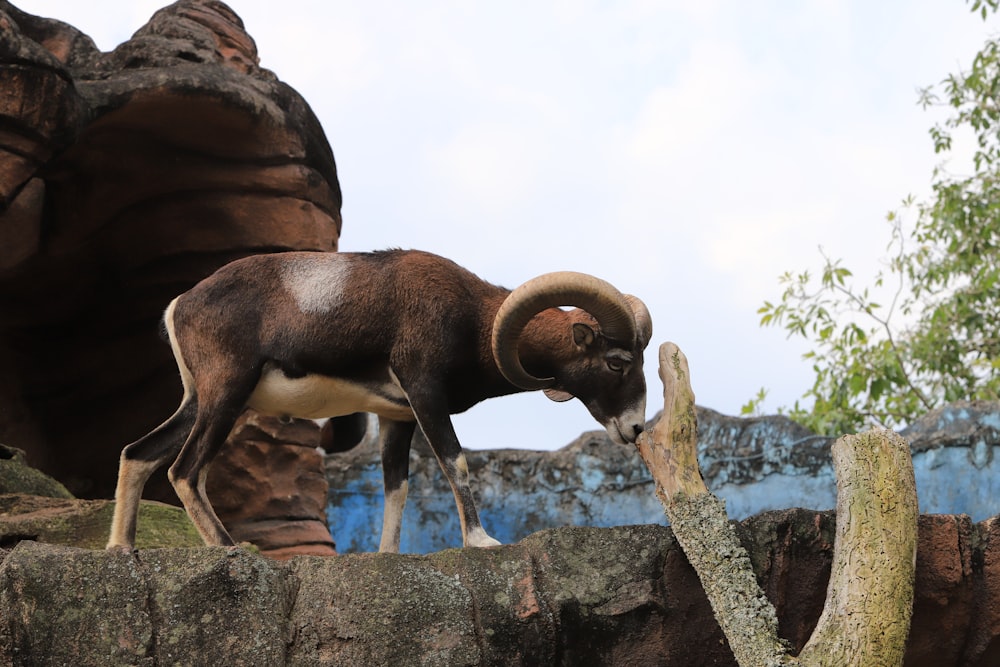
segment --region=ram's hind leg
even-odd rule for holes
[[[137,441],[124,448],[121,455],[116,489],[114,514],[107,549],[121,548],[130,550],[134,548],[139,507],[143,489],[151,474],[176,457],[194,424],[197,402],[186,395],[183,402],[174,415],[156,429]]]
[[[176,460],[168,471],[168,476],[189,517],[206,544],[212,546],[233,546],[234,542],[209,502],[205,487],[210,464],[223,445],[243,408],[255,381],[235,377],[227,378],[220,375],[213,378],[215,382],[208,391],[199,391],[198,409],[194,425]]]
[[[383,523],[379,552],[399,553],[402,517],[408,490],[409,457],[411,441],[416,426],[415,422],[403,422],[379,418],[379,437],[384,484],[384,506]]]

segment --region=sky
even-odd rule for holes
[[[938,157],[927,131],[946,111],[921,109],[916,91],[968,66],[986,38],[997,33],[997,19],[984,22],[959,0],[820,0],[801,2],[514,0],[508,2],[285,0],[229,0],[257,45],[261,64],[298,91],[317,114],[335,153],[344,199],[341,251],[362,251],[389,247],[420,248],[449,257],[491,282],[512,288],[541,273],[563,269],[592,273],[643,299],[651,311],[655,331],[646,358],[649,417],[662,407],[662,387],[657,376],[657,347],[673,340],[688,357],[697,404],[734,416],[763,387],[765,414],[793,404],[813,383],[805,341],[788,339],[780,328],[760,328],[758,308],[781,297],[780,274],[822,268],[821,252],[844,261],[863,284],[883,265],[890,236],[886,215],[908,195],[926,198]],[[578,401],[556,404],[537,392],[489,400],[454,418],[459,437],[466,448],[557,449],[598,425]],[[84,31],[106,52],[127,39],[166,2],[141,0],[14,0],[21,10],[65,21]]]

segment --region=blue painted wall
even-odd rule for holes
[[[471,451],[467,455],[485,529],[503,543],[513,543],[540,529],[569,525],[596,526],[667,523],[647,469],[633,448],[612,444],[602,432],[594,432],[556,452],[530,452],[522,450]],[[725,500],[731,518],[742,519],[762,511],[794,507],[833,509],[837,491],[828,452],[833,439],[817,437],[781,418],[737,419],[702,410],[699,414],[700,463],[710,489]],[[969,514],[975,522],[1000,513],[1000,409],[976,410],[962,404],[937,411],[903,433],[911,442],[921,513]],[[374,449],[331,456],[328,466],[331,487],[328,518],[339,552],[377,551],[380,533],[383,501],[381,471]],[[410,494],[402,523],[401,550],[408,553],[426,553],[462,545],[453,497],[432,455],[411,454]]]

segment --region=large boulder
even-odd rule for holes
[[[77,497],[107,498],[113,495],[120,449],[161,423],[176,407],[182,394],[172,354],[158,335],[160,315],[170,299],[228,261],[253,253],[287,250],[336,251],[341,223],[341,196],[333,154],[317,118],[300,95],[259,64],[256,47],[236,13],[215,0],[181,0],[157,12],[132,38],[109,53],[101,53],[90,38],[60,21],[30,15],[0,0],[0,211],[0,440],[25,450],[31,463],[58,479]],[[175,502],[162,470],[149,484],[147,497]],[[303,466],[323,471],[309,447],[294,447]],[[292,425],[291,442],[303,444],[302,425]],[[275,423],[268,437],[281,442],[283,424]],[[319,444],[319,429],[313,426],[312,443]]]

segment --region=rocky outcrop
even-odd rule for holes
[[[262,559],[246,551],[215,548],[142,550],[137,555],[84,550],[25,542],[0,555],[0,661],[4,664],[151,664],[304,665],[675,665],[688,667],[735,664],[698,581],[667,527],[649,525],[612,528],[567,528],[538,532],[517,544],[490,549],[448,550],[427,556],[360,554],[327,558],[301,557],[283,562]],[[985,666],[1000,662],[1000,529],[994,520],[975,525],[964,517],[921,517],[915,609],[905,665],[909,667]],[[736,526],[763,587],[778,611],[781,635],[800,648],[820,615],[831,563],[834,519],[831,513],[792,510],[758,516]]]
[[[62,484],[27,464],[25,453],[21,450],[0,444],[0,493],[20,493],[35,496],[72,499],[72,495]]]
[[[207,484],[207,490],[216,511],[237,543],[248,542],[258,546],[267,556],[284,559],[294,555],[334,555],[334,543],[325,517],[328,486],[325,476],[318,429],[313,422],[305,420],[280,421],[247,411],[238,421],[230,438],[232,446],[214,462]]]
[[[652,477],[633,447],[613,444],[604,432],[593,431],[557,451],[494,450],[466,452],[484,528],[504,543],[514,542],[537,530],[569,525],[610,526],[647,523],[667,524],[663,509],[655,495]],[[698,408],[699,460],[707,486],[726,502],[730,518],[743,519],[763,511],[795,507],[833,509],[837,492],[829,451],[834,439],[818,436],[782,416],[750,418],[729,417],[702,407]],[[979,522],[1000,512],[1000,412],[999,402],[957,402],[924,416],[901,433],[911,444],[920,508],[923,513],[966,514]],[[382,511],[381,471],[376,447],[372,444],[327,457],[327,474],[330,483],[329,510],[332,531],[341,551],[373,551],[378,545],[377,523]],[[453,497],[432,455],[417,448],[411,454],[409,496],[403,525],[402,550],[422,554],[461,544]]]
[[[10,548],[25,540],[100,550],[107,543],[114,503],[104,500],[77,500],[60,483],[26,464],[24,452],[0,444],[0,548]],[[153,501],[142,501],[139,512],[139,524],[136,539],[138,548],[198,546],[203,542],[183,509]]]
[[[93,549],[103,549],[107,542],[114,506],[113,502],[104,500],[85,500],[62,498],[50,498],[25,494],[8,493],[0,495],[0,548],[9,548],[25,540],[42,542],[50,544]],[[153,501],[142,501],[139,513],[139,526],[136,537],[137,548],[187,547],[202,546],[202,540],[183,510],[173,506]]]
[[[169,300],[224,263],[247,254],[292,249],[336,251],[339,236],[341,196],[333,154],[319,122],[300,95],[259,64],[256,47],[235,12],[216,0],[181,0],[157,12],[129,41],[103,54],[86,35],[59,21],[30,15],[0,0],[0,211],[0,441],[25,449],[31,462],[60,481],[77,497],[106,498],[113,496],[120,449],[161,423],[176,407],[182,393],[170,349],[158,338],[158,319]],[[174,498],[162,472],[151,481],[146,497],[168,501]],[[323,469],[309,446],[288,449],[303,457],[297,468]],[[305,437],[300,424],[290,426],[289,442],[319,444],[318,428]],[[284,440],[281,423],[266,427],[271,440]],[[295,502],[283,514],[298,518]],[[323,522],[322,511],[307,520]]]

